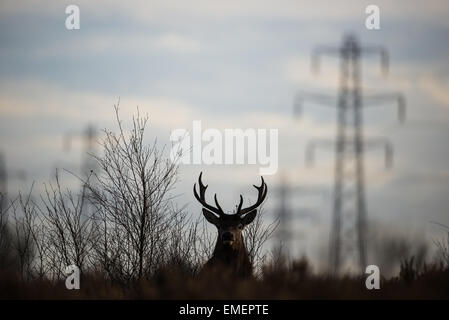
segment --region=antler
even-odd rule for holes
[[[224,213],[217,200],[217,196],[215,193],[214,198],[214,199],[216,206],[217,207],[214,207],[206,203],[205,197],[205,193],[208,186],[208,185],[204,186],[202,182],[202,171],[199,176],[199,181],[198,179],[199,186],[199,190],[200,194],[199,197],[196,188],[196,182],[193,189],[195,197],[203,206],[204,207],[215,213],[219,216],[222,216]]]
[[[242,209],[243,202],[243,198],[241,194],[240,197],[240,201],[236,214],[240,216],[245,215],[245,214],[250,212],[258,207],[264,200],[267,194],[267,186],[265,182],[264,181],[263,177],[261,177],[262,182],[260,186],[253,185],[258,191],[258,197],[256,203],[249,207]]]

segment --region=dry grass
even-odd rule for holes
[[[437,265],[427,266],[418,272],[408,268],[408,272],[415,272],[413,279],[400,277],[393,278],[389,280],[381,279],[381,290],[366,290],[364,277],[346,276],[335,278],[310,273],[307,262],[303,259],[284,267],[283,273],[279,269],[268,266],[264,268],[263,277],[259,279],[233,279],[224,272],[218,272],[194,276],[183,270],[173,267],[162,268],[150,279],[142,280],[133,284],[124,286],[106,281],[99,275],[84,275],[81,280],[81,290],[67,290],[63,281],[52,282],[45,280],[24,281],[16,274],[9,272],[0,273],[0,299],[7,299],[449,299],[449,269]]]

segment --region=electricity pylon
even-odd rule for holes
[[[8,170],[6,164],[6,157],[4,152],[0,151],[0,213],[5,212],[8,205],[9,198],[8,197],[8,179],[17,179],[23,182],[27,180],[27,172],[24,170]]]
[[[361,67],[360,60],[363,56],[379,54],[381,59],[381,68],[385,76],[388,71],[388,54],[384,48],[376,46],[361,47],[357,39],[354,35],[349,34],[344,37],[342,47],[317,47],[312,56],[312,67],[318,73],[321,55],[339,56],[340,66],[339,93],[337,99],[321,94],[301,94],[296,97],[295,106],[296,112],[300,112],[303,101],[311,100],[319,104],[337,107],[338,121],[336,136],[336,141],[322,140],[311,141],[306,150],[306,161],[310,163],[314,161],[314,155],[316,147],[333,148],[335,153],[333,212],[329,251],[329,266],[332,273],[337,274],[351,256],[356,258],[361,271],[364,272],[367,263],[367,249],[366,236],[367,232],[364,172],[364,164],[363,157],[365,150],[381,146],[385,148],[385,163],[387,168],[392,166],[393,148],[390,142],[386,138],[364,139],[363,130],[362,108],[382,104],[393,101],[397,103],[399,121],[403,122],[405,118],[405,99],[401,94],[395,93],[367,95],[362,95],[361,78]]]
[[[91,176],[92,172],[97,171],[98,167],[97,163],[94,157],[97,155],[97,150],[96,145],[98,133],[95,126],[89,123],[82,132],[78,133],[69,133],[64,136],[64,144],[63,148],[68,152],[71,148],[71,143],[74,135],[81,135],[83,142],[81,165],[80,169],[81,173],[80,179],[88,181]],[[94,209],[92,205],[91,206],[89,201],[83,201],[83,212],[88,216]],[[89,192],[85,189],[85,185],[84,181],[81,187],[83,192]]]
[[[81,136],[84,144],[83,146],[81,166],[80,170],[82,174],[87,177],[89,175],[90,171],[96,169],[96,160],[91,156],[96,155],[96,141],[98,133],[94,125],[89,124],[81,133],[75,132],[67,133],[64,137],[63,145],[63,149],[68,153],[71,149],[73,136],[77,135]]]
[[[291,231],[290,227],[291,221],[291,215],[290,209],[288,205],[289,191],[288,183],[282,174],[280,184],[277,191],[278,191],[279,202],[278,207],[276,211],[278,216],[279,222],[277,233],[278,242],[282,247],[288,255],[290,252],[290,245]]]
[[[274,209],[279,223],[276,232],[277,244],[279,244],[285,254],[289,257],[292,252],[291,248],[293,243],[292,241],[300,235],[294,229],[294,223],[296,219],[304,219],[317,221],[319,219],[313,211],[314,210],[305,210],[305,208],[300,208],[296,207],[292,204],[293,200],[298,197],[313,196],[323,198],[328,197],[326,190],[320,187],[316,187],[309,185],[291,185],[286,174],[282,173],[281,172],[279,184],[276,186],[272,187],[273,194],[277,199],[277,203]]]
[[[0,152],[0,214],[1,214],[6,211],[7,201],[7,174],[5,160],[4,154]]]

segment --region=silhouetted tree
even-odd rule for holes
[[[175,247],[180,248],[181,241],[178,237],[182,236],[186,220],[186,216],[173,205],[171,193],[176,181],[178,168],[176,163],[164,157],[164,149],[159,149],[155,139],[150,145],[144,144],[144,134],[148,119],[147,115],[143,117],[138,113],[133,119],[133,127],[128,133],[123,129],[119,114],[119,107],[115,106],[116,118],[118,125],[118,133],[105,130],[105,136],[100,143],[105,153],[101,156],[93,156],[96,160],[101,171],[92,174],[93,179],[86,184],[92,201],[98,210],[95,220],[96,232],[95,251],[101,265],[113,277],[117,277],[126,282],[139,279],[152,273],[156,267],[165,261],[168,257],[169,249]],[[186,255],[179,250],[180,254]]]

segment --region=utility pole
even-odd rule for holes
[[[368,149],[380,147],[385,148],[385,163],[387,168],[392,166],[393,148],[388,139],[364,139],[363,132],[363,107],[376,106],[393,101],[397,103],[399,121],[403,122],[405,118],[405,101],[403,96],[397,93],[366,95],[362,95],[360,59],[364,56],[373,55],[380,55],[382,72],[386,75],[388,71],[388,54],[384,48],[376,46],[361,47],[355,35],[349,34],[344,37],[342,47],[317,47],[312,56],[312,66],[315,71],[319,70],[321,56],[326,55],[340,58],[340,68],[339,91],[337,99],[321,94],[299,94],[296,98],[295,104],[296,112],[301,112],[303,101],[310,100],[323,105],[337,107],[337,122],[336,141],[322,140],[314,140],[309,143],[306,150],[306,161],[311,164],[314,160],[314,154],[317,147],[331,148],[335,151],[333,214],[330,236],[329,255],[329,266],[331,273],[337,274],[342,267],[347,267],[350,258],[355,258],[362,274],[367,264],[367,245],[366,241],[367,229],[367,222],[364,174],[364,152]]]

